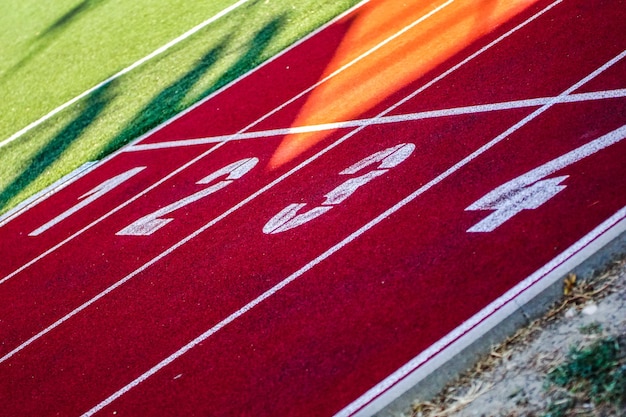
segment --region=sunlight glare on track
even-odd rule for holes
[[[385,48],[384,53],[371,54],[367,60],[316,88],[310,95],[291,126],[303,126],[344,121],[354,119],[444,62],[481,37],[489,33],[536,2],[537,0],[506,1],[502,0],[485,0],[474,2],[450,0],[446,2],[422,2],[421,7],[409,7],[398,2],[389,1],[367,5],[359,12],[323,76],[334,71],[353,58],[349,52],[359,49],[353,45],[373,45],[388,37],[390,32],[396,32],[403,27],[409,28],[412,33],[408,40],[397,38]],[[332,131],[291,134],[282,141],[269,163],[269,168],[274,169],[283,165],[326,138]],[[420,25],[411,25],[412,20]]]

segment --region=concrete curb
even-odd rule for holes
[[[548,312],[555,302],[563,298],[563,279],[572,271],[580,279],[587,280],[619,258],[626,255],[626,207],[565,252],[572,250],[572,254],[561,259],[555,258],[553,266],[546,271],[539,270],[509,292],[512,296],[505,295],[485,309],[490,311],[477,315],[451,333],[449,340],[442,340],[439,348],[435,347],[434,352],[425,352],[406,365],[409,370],[401,368],[398,372],[401,376],[390,376],[391,382],[383,382],[368,392],[370,399],[351,415],[358,416],[396,417],[408,411],[415,400],[430,400],[461,373],[470,368],[495,345],[501,343],[519,329]],[[607,224],[604,230],[597,231]]]

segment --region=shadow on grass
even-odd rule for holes
[[[100,159],[116,150],[125,144],[167,120],[184,109],[188,93],[218,61],[223,55],[232,37],[227,35],[216,47],[212,48],[185,74],[154,97],[117,136],[111,139],[99,153],[96,159]],[[83,111],[54,137],[47,142],[45,146],[34,155],[27,168],[0,192],[0,211],[6,208],[14,197],[19,194],[55,163],[70,146],[81,137],[84,132],[100,115],[113,98],[114,82],[104,86],[88,96]],[[269,22],[257,33],[247,46],[241,57],[208,89],[194,97],[194,101],[202,99],[263,60],[263,53],[281,28],[285,18],[281,16]]]
[[[33,39],[28,48],[28,52],[24,57],[14,64],[3,74],[2,79],[8,78],[18,70],[30,62],[34,58],[45,50],[64,32],[75,22],[85,15],[88,12],[105,2],[107,0],[84,0],[68,11],[56,20]]]
[[[251,69],[262,63],[265,60],[263,55],[267,48],[287,21],[287,15],[282,15],[277,17],[265,25],[262,29],[258,31],[250,42],[244,54],[217,80],[215,84],[201,94],[198,99],[204,98],[210,94]]]
[[[7,186],[0,193],[0,209],[5,207],[10,201],[14,197],[32,183],[66,151],[98,117],[113,98],[111,92],[115,85],[112,83],[98,90],[89,96],[81,113],[43,146],[32,158],[27,168]]]
[[[75,21],[79,19],[83,15],[90,10],[102,4],[106,0],[84,0],[64,14],[54,22],[38,36],[38,39],[43,39],[51,36],[52,35],[56,36],[59,33],[63,31]]]
[[[98,155],[96,159],[101,159],[136,138],[169,119],[185,109],[187,101],[187,95],[210,67],[214,65],[221,56],[231,38],[227,37],[224,41],[204,55],[196,65],[186,74],[153,98],[135,117],[127,126],[127,127],[109,142]],[[237,77],[262,62],[263,53],[270,44],[280,30],[285,20],[285,16],[280,16],[267,23],[252,39],[242,56],[231,66],[206,90],[193,99],[194,103],[199,101]]]
[[[230,40],[228,36],[217,45],[211,49],[185,74],[154,97],[144,108],[139,111],[131,121],[119,134],[109,141],[95,159],[100,159],[106,156],[136,137],[144,133],[183,110],[182,104],[188,93],[205,74],[208,70],[216,64],[223,54]]]

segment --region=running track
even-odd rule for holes
[[[429,354],[459,336],[498,299],[522,282],[535,281],[594,238],[626,218],[626,3],[619,1],[472,2],[451,0],[400,5],[385,0],[364,3],[197,106],[1,222],[0,305],[0,394],[4,416],[91,415],[349,415],[357,412],[407,374],[428,363]]]

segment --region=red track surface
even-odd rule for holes
[[[563,252],[610,217],[623,218],[626,205],[626,133],[626,75],[626,5],[621,1],[559,1],[521,2],[509,9],[493,6],[492,21],[456,43],[450,41],[457,28],[468,26],[467,2],[416,4],[380,15],[392,6],[379,1],[359,8],[147,137],[134,146],[246,132],[482,105],[456,114],[419,115],[388,123],[372,120],[357,127],[336,127],[318,132],[149,149],[130,147],[97,165],[93,170],[0,227],[3,258],[0,268],[0,395],[5,416],[79,415],[98,411],[103,415],[333,415]],[[404,59],[403,53],[442,39],[448,42],[411,70],[406,82],[378,80],[368,102],[353,102],[337,92],[333,119],[315,104],[350,80],[359,85],[375,76],[369,68]],[[483,210],[466,210],[493,190],[545,164],[548,169],[517,187],[517,205],[526,207],[490,231],[467,231],[515,197],[511,192]],[[174,220],[147,236],[116,234],[143,217],[226,179],[230,181],[223,189],[157,217]],[[295,228],[272,234],[268,222],[287,206],[306,202],[298,214],[320,205],[326,212]],[[88,198],[85,194],[104,182],[137,167],[144,167],[106,193],[34,237],[31,232]],[[439,5],[433,15],[298,99],[287,101]],[[233,162],[258,158],[256,165],[238,178],[211,178],[206,185],[197,182]],[[339,174],[365,157],[404,143],[405,156],[392,155],[356,172]],[[604,138],[615,140],[604,148],[584,155],[587,143]],[[548,99],[504,109],[496,103],[536,98]],[[471,19],[488,22],[485,8],[477,7]],[[584,156],[557,165],[576,149]],[[361,187],[346,187],[347,179],[361,177]],[[548,100],[561,95],[575,98],[566,103]],[[257,124],[257,119],[289,102]],[[377,168],[376,178],[362,177]]]

